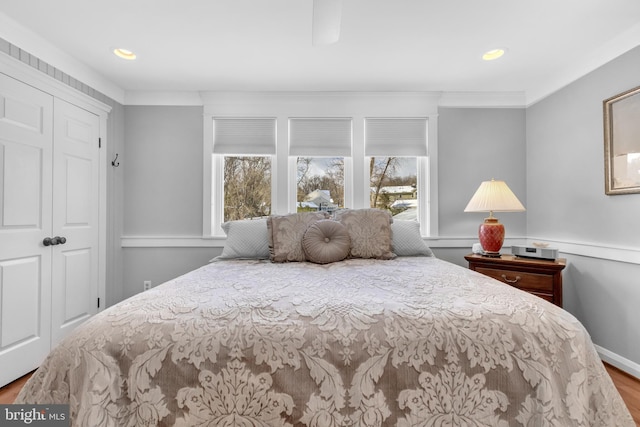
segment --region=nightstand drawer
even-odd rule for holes
[[[533,291],[535,292],[527,292],[533,295],[537,296],[549,302],[554,303],[555,303],[554,295],[552,294],[546,294],[540,293]]]
[[[562,307],[562,271],[565,267],[567,260],[560,258],[554,261],[518,258],[512,255],[502,255],[498,257],[487,257],[475,254],[470,254],[465,257],[469,264],[469,268],[519,289],[538,296],[552,303]]]
[[[540,274],[517,271],[489,268],[477,267],[476,271],[518,288],[532,291],[553,293],[553,276],[546,274]]]

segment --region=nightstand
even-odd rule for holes
[[[529,258],[523,258],[505,254],[498,257],[487,257],[475,254],[470,254],[464,257],[468,262],[470,269],[486,275],[517,288],[538,296],[561,307],[562,307],[562,271],[566,265],[566,260],[558,257],[555,261]]]

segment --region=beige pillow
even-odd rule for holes
[[[350,247],[350,239],[348,230],[344,225],[336,221],[330,220],[322,220],[311,224],[304,234],[302,242],[303,249],[307,260],[314,263],[323,264],[331,263],[345,259],[349,255]]]
[[[320,220],[326,219],[327,215],[323,212],[307,212],[305,213],[298,213],[279,216],[271,216],[267,219],[267,223],[269,243],[270,258],[272,262],[288,262],[296,261],[301,262],[306,260],[302,245],[302,241],[304,234],[310,225]]]
[[[357,258],[394,259],[395,255],[392,251],[392,243],[391,224],[393,219],[388,211],[370,208],[371,209],[347,209],[336,212],[335,219],[343,224],[347,227],[351,241],[350,257]]]

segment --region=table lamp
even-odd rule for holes
[[[492,179],[491,181],[483,181],[464,210],[464,212],[489,212],[489,217],[485,218],[483,223],[479,226],[479,239],[486,256],[492,256],[496,257],[500,256],[500,250],[503,244],[505,232],[504,225],[499,222],[497,218],[493,216],[493,212],[520,212],[525,211],[524,207],[515,195],[509,188],[505,182]]]

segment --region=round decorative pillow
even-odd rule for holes
[[[304,234],[302,242],[303,249],[307,260],[314,263],[323,264],[330,263],[342,260],[348,256],[350,249],[350,237],[346,226],[336,221],[330,220],[321,220],[310,225]]]

